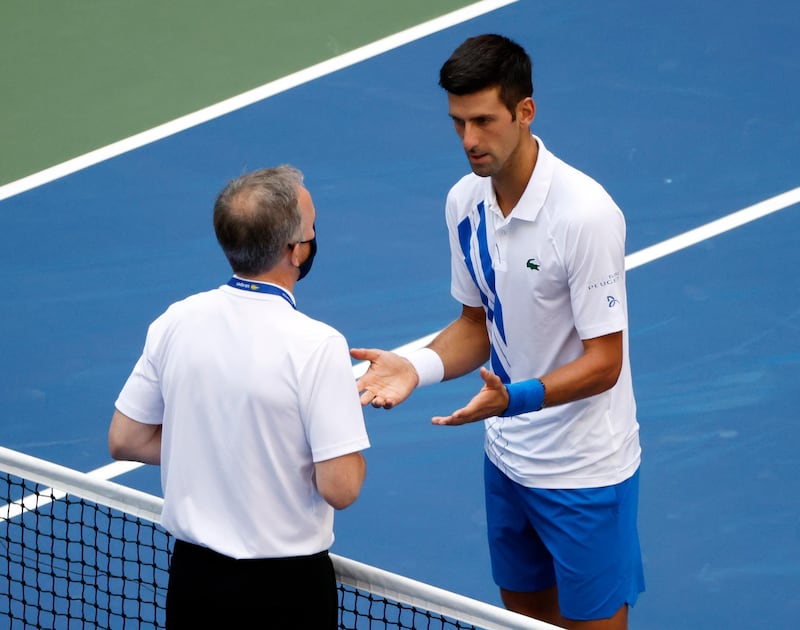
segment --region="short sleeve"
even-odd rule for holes
[[[122,413],[134,420],[148,424],[159,424],[163,423],[164,403],[159,378],[158,370],[154,357],[158,334],[158,327],[156,322],[149,327],[143,352],[123,387],[115,403],[115,407]]]
[[[333,334],[325,338],[311,355],[300,376],[299,393],[301,412],[314,463],[362,450],[370,446],[346,340],[340,335]]]
[[[469,221],[469,216],[462,216],[458,209],[457,196],[456,190],[451,190],[446,200],[446,221],[448,230],[451,259],[451,295],[459,302],[467,306],[475,307],[482,306],[482,302],[480,292],[471,275],[467,266],[465,248],[469,243],[462,243],[459,227],[462,222]]]
[[[582,339],[588,339],[619,331],[627,328],[627,312],[625,278],[625,221],[621,212],[611,199],[599,194],[594,203],[578,216],[580,220],[573,222],[568,231],[568,274],[573,314],[577,332]]]

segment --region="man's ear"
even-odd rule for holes
[[[298,267],[301,263],[299,249],[298,244],[300,243],[296,243],[289,247],[289,260],[293,266]]]
[[[535,116],[536,108],[534,100],[530,97],[524,97],[517,105],[516,112],[518,121],[523,125],[528,126],[531,124]]]

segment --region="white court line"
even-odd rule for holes
[[[514,3],[519,0],[484,0],[421,24],[264,85],[188,115],[0,187],[0,201],[90,166],[221,116],[302,84],[378,55],[454,25]],[[626,269],[630,270],[800,202],[800,186],[637,252],[626,256]],[[86,474],[97,478],[111,479],[143,466],[139,462],[113,462]],[[404,355],[428,344],[440,331],[436,331],[393,350]],[[366,370],[368,363],[363,362],[353,366],[354,377],[359,378]],[[16,502],[21,507],[32,498],[27,497]]]
[[[721,218],[626,256],[626,271],[676,252],[770,214],[800,203],[800,187],[798,187],[725,216]],[[427,345],[440,331],[436,331],[423,337],[396,348],[392,351],[402,355]],[[110,464],[89,474],[94,474],[101,470],[107,471],[112,477],[143,465],[132,462],[116,462],[120,467],[120,472],[115,472],[114,463]],[[361,362],[353,366],[354,377],[358,378],[366,372],[369,362]]]
[[[735,212],[629,255],[625,259],[625,266],[628,271],[647,263],[659,259],[735,228],[796,204],[800,202],[800,187],[799,187]],[[393,351],[403,355],[427,345],[441,331],[437,331],[397,348]],[[368,362],[361,362],[353,367],[355,377],[359,378],[367,370]]]
[[[514,3],[519,0],[483,0],[475,3],[312,66],[192,113],[7,184],[0,186],[0,201],[53,181],[91,166],[222,116],[303,84],[379,55],[432,34]],[[103,479],[111,479],[136,469],[144,465],[137,462],[113,462],[86,474]],[[31,506],[41,506],[51,500],[42,498],[35,504],[36,497],[30,495],[11,504],[9,517],[15,516]],[[64,493],[53,492],[54,498],[61,498]],[[417,341],[408,346],[413,349]]]
[[[786,192],[735,212],[669,239],[626,256],[626,271],[676,252],[770,214],[800,203],[800,187]],[[136,469],[144,465],[138,462],[116,461],[87,473],[90,476],[102,479],[111,479]],[[12,518],[26,509],[34,509],[50,501],[41,499],[37,505],[35,496],[30,496],[10,504],[8,518]],[[404,355],[427,344],[441,331],[436,331],[423,337],[396,348],[392,351]],[[367,370],[368,362],[361,362],[353,366],[354,377],[358,378]],[[54,498],[61,498],[62,494],[54,493]]]
[[[0,187],[0,201],[112,158],[222,116],[303,84],[361,62],[453,26],[514,3],[519,0],[484,0],[433,19],[263,85],[197,111],[17,180]]]
[[[54,501],[62,499],[67,493],[61,490],[56,490],[49,488],[38,494],[29,495],[0,508],[0,522],[12,519],[27,511],[35,511]],[[88,477],[106,480],[116,477],[141,467],[143,464],[139,462],[116,461],[86,473]]]
[[[626,269],[629,270],[708,239],[772,213],[786,208],[800,202],[800,187],[794,189],[765,200],[681,234],[657,244],[626,256]]]

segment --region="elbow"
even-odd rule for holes
[[[587,389],[589,396],[605,392],[615,386],[622,372],[624,360],[624,346],[623,331],[614,333],[584,341],[584,354],[580,360],[583,367],[578,372],[582,372],[587,379]]]
[[[108,447],[109,453],[114,460],[137,461],[148,464],[160,464],[162,425],[154,425],[142,424],[124,416],[119,412],[115,412],[108,433]]]
[[[355,502],[359,496],[366,474],[366,463],[361,453],[351,453],[350,455],[317,464],[317,476],[316,483],[319,494],[333,508],[339,510],[347,508]]]
[[[114,460],[124,460],[129,457],[128,436],[129,427],[132,420],[115,409],[108,430],[108,447],[109,453]]]
[[[604,391],[612,389],[617,383],[622,370],[621,362],[617,362],[607,368],[605,375],[604,382],[605,386]]]
[[[350,491],[338,492],[334,494],[329,493],[329,495],[324,497],[327,503],[336,510],[343,510],[355,503],[360,493],[360,487],[348,489]]]
[[[594,395],[601,394],[610,390],[615,386],[619,378],[621,370],[618,366],[610,366],[601,372],[597,372],[597,377],[594,382],[594,385],[588,395]]]
[[[115,460],[122,460],[126,459],[124,444],[114,432],[109,432],[108,441],[108,449],[111,457]]]
[[[357,473],[352,475],[331,487],[322,495],[326,502],[332,507],[337,510],[343,510],[354,504],[360,495],[365,476],[365,472],[363,469]]]
[[[108,447],[110,456],[115,460],[128,461],[141,461],[144,463],[152,463],[143,459],[142,458],[142,454],[138,453],[127,444],[119,439],[110,435]]]

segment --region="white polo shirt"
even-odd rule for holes
[[[452,295],[464,305],[485,307],[491,344],[490,368],[507,383],[540,377],[582,355],[582,340],[624,330],[624,360],[619,380],[611,390],[586,399],[514,417],[486,419],[486,452],[490,460],[512,479],[528,487],[571,488],[606,486],[625,480],[637,470],[641,454],[628,355],[627,315],[624,260],[625,226],[623,214],[604,189],[595,181],[557,158],[534,136],[539,146],[538,162],[523,196],[507,218],[502,215],[490,179],[468,174],[449,191],[446,209],[452,259]]]
[[[142,423],[163,424],[161,473],[164,498],[162,524],[176,538],[205,546],[234,558],[284,557],[313,554],[329,548],[333,541],[333,510],[317,492],[314,477],[314,463],[368,448],[369,444],[346,341],[338,331],[293,309],[293,297],[253,293],[226,286],[176,302],[150,326],[142,355],[120,394],[115,406],[124,414]]]

